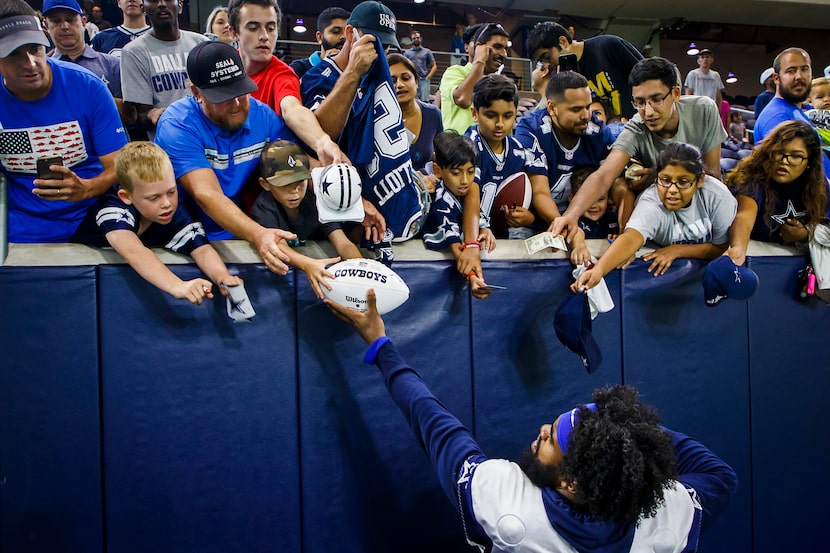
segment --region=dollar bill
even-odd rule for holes
[[[544,232],[533,236],[525,240],[524,243],[529,254],[533,254],[546,248],[555,248],[560,250],[567,251],[567,247],[563,237],[549,232]]]

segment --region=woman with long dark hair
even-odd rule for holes
[[[749,239],[789,244],[807,241],[815,224],[827,216],[827,181],[823,171],[820,141],[814,128],[802,121],[789,121],[780,124],[758,145],[750,156],[740,161],[733,172],[729,174],[727,182],[738,200],[737,214],[729,234],[730,246],[726,253],[738,266],[744,263]]]

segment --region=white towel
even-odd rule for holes
[[[823,223],[815,226],[812,239],[809,242],[809,249],[811,261],[817,281],[818,289],[830,289],[830,225]]]
[[[603,277],[596,286],[587,291],[590,311],[592,320],[600,313],[604,313],[612,310],[615,305]],[[588,268],[581,264],[576,266],[572,273],[572,275],[575,280]],[[598,260],[592,255],[590,263],[595,264]]]

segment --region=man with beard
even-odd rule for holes
[[[317,18],[316,40],[321,45],[320,50],[314,52],[309,57],[295,60],[289,64],[300,79],[312,67],[320,63],[321,59],[337,54],[345,43],[345,29],[350,12],[340,7],[330,7],[323,10]]]
[[[754,140],[757,145],[780,123],[792,120],[800,120],[815,126],[802,109],[802,105],[810,94],[812,78],[811,59],[806,51],[797,47],[790,47],[778,54],[773,63],[773,78],[776,85],[776,94],[759,115],[754,127]],[[830,179],[830,158],[823,152],[823,162],[825,175]]]
[[[341,150],[323,130],[312,112],[303,105],[300,98],[300,83],[295,73],[272,53],[277,37],[280,12],[275,0],[232,0],[229,5],[229,21],[231,37],[237,42],[244,69],[257,88],[250,96],[269,106],[301,140],[312,148],[324,164],[343,162]]]
[[[733,469],[695,439],[662,427],[656,410],[640,402],[635,387],[612,386],[594,391],[593,402],[567,410],[542,426],[520,463],[486,457],[470,431],[444,407],[396,350],[377,311],[374,290],[367,294],[368,311],[361,313],[325,300],[334,314],[354,327],[370,346],[363,361],[377,364],[389,392],[433,464],[445,493],[461,513],[466,540],[484,551],[504,552],[571,551],[617,552],[640,551],[696,551],[700,534],[728,505],[737,488],[737,477]]]
[[[437,66],[434,56],[431,50],[422,46],[422,40],[420,32],[413,30],[410,36],[412,43],[412,48],[405,50],[404,55],[412,62],[416,69],[418,80],[418,98],[424,102],[429,103],[430,89],[430,82],[432,77],[436,70]]]
[[[591,108],[592,98],[587,79],[581,74],[571,71],[551,74],[545,93],[547,109],[535,111],[524,116],[517,126],[516,137],[533,157],[530,177],[533,194],[532,206],[536,217],[541,219],[533,228],[543,230],[566,209],[571,191],[570,178],[574,168],[582,166],[599,166],[607,155],[614,138],[605,131],[604,124],[592,117]],[[615,202],[621,202],[622,198],[614,198]]]
[[[177,17],[182,8],[179,0],[144,0],[144,9],[152,27],[150,31],[123,47],[121,61],[122,90],[124,94],[124,102],[134,104],[143,124],[151,138],[159,118],[166,108],[175,101],[188,95],[186,64],[188,53],[198,44],[208,39],[203,35],[179,29]]]
[[[266,105],[248,96],[257,87],[246,74],[239,53],[231,46],[218,41],[199,44],[191,51],[187,61],[187,70],[192,96],[176,101],[167,108],[159,119],[155,142],[166,151],[172,163],[177,181],[196,203],[197,212],[210,240],[241,238],[253,245],[268,268],[279,275],[287,272],[287,256],[279,249],[280,240],[296,238],[293,234],[279,229],[268,229],[255,222],[240,209],[244,186],[257,171],[260,153],[267,144],[281,138],[291,138],[290,132],[279,117]]]
[[[682,96],[677,66],[663,57],[652,57],[641,60],[634,66],[628,80],[637,114],[626,123],[603,164],[587,178],[578,192],[572,199],[566,211],[552,223],[550,230],[557,235],[566,231],[568,240],[578,228],[578,218],[604,194],[608,193],[615,181],[633,158],[641,164],[641,168],[631,173],[635,188],[641,191],[651,184],[658,155],[672,142],[684,142],[696,146],[703,154],[704,168],[708,174],[720,177],[720,156],[721,144],[728,136],[723,126],[718,109],[711,98],[699,96]]]
[[[452,129],[463,135],[474,122],[471,111],[474,85],[485,75],[495,73],[504,63],[507,54],[509,35],[501,25],[496,23],[486,23],[475,29],[470,48],[472,62],[463,66],[457,65],[449,67],[442,76],[440,84],[442,118],[444,130]]]

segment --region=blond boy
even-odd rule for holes
[[[201,223],[195,220],[184,205],[180,204],[172,166],[166,154],[161,148],[150,142],[132,142],[123,147],[114,160],[115,170],[121,186],[109,190],[90,211],[72,241],[101,247],[109,245],[115,249],[139,275],[155,286],[177,298],[200,304],[205,297],[212,298],[212,283],[231,285],[242,284],[242,280],[230,274],[224,263],[208,241]],[[199,277],[185,282],[176,275],[151,251],[151,247],[160,247],[192,257],[196,264],[211,281]],[[220,288],[222,294],[227,296],[227,290]]]

